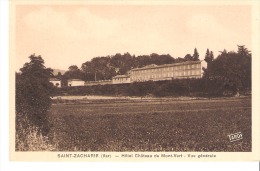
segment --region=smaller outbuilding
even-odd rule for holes
[[[61,80],[56,78],[50,78],[49,82],[50,81],[55,87],[61,87]]]
[[[118,76],[114,76],[112,79],[112,84],[119,84],[130,83],[130,76],[128,75],[116,75]]]
[[[69,87],[76,86],[84,86],[85,85],[85,81],[84,81],[80,79],[69,79],[68,81],[68,85]]]

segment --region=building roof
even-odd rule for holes
[[[188,61],[184,62],[170,64],[158,65],[154,64],[148,65],[141,68],[135,68],[130,71],[143,70],[149,69],[160,68],[175,66],[184,65],[190,64],[194,64],[201,63],[201,61]]]
[[[67,81],[82,81],[84,80],[78,79],[70,79]]]
[[[111,80],[99,80],[97,81],[84,81],[87,83],[94,83],[107,82],[111,82]]]
[[[56,78],[50,78],[50,81],[62,81],[60,79]]]
[[[126,78],[131,76],[128,75],[117,75],[112,78]]]

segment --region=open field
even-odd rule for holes
[[[88,103],[59,103],[52,105],[50,112],[50,117],[52,125],[50,136],[55,135],[54,139],[57,151],[251,151],[251,98],[234,98],[224,99],[190,100],[163,99],[145,100],[127,100],[120,102],[110,99],[104,99],[101,101],[95,101],[88,100]],[[228,134],[242,132],[243,136],[242,140],[231,142],[229,141]]]

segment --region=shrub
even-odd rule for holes
[[[56,150],[57,146],[58,145],[53,143],[54,141],[49,139],[48,137],[43,135],[39,129],[38,127],[29,124],[25,130],[24,128],[24,124],[22,124],[26,122],[18,122],[17,126],[16,124],[16,129],[15,140],[16,138],[15,145],[15,150],[18,151],[51,151]],[[28,121],[25,123],[29,123]]]

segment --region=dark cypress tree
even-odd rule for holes
[[[204,59],[207,63],[211,63],[213,60],[214,56],[212,51],[208,51],[210,50],[208,48],[205,55],[205,59]]]
[[[194,61],[198,61],[199,59],[199,54],[196,48],[194,50],[193,59]]]

